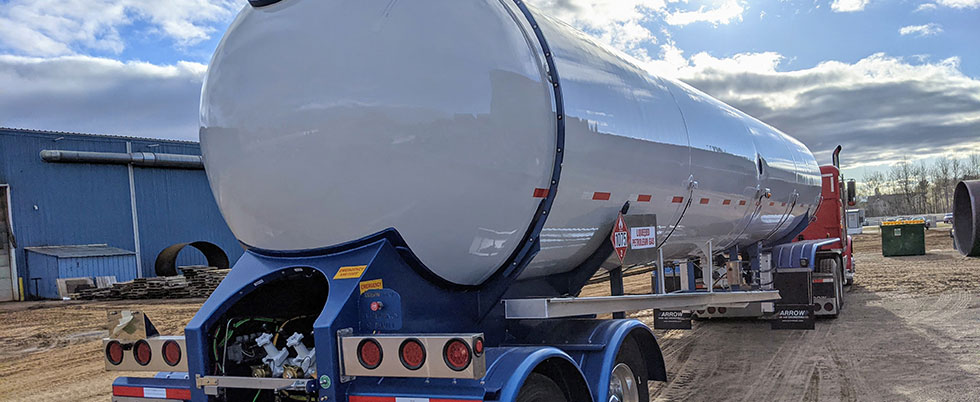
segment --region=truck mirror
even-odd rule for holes
[[[853,179],[849,179],[846,184],[847,198],[847,204],[850,206],[856,206],[856,181]]]

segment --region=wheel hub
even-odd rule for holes
[[[610,377],[609,394],[608,402],[639,402],[639,391],[637,387],[637,383],[636,378],[629,366],[623,363],[619,363],[613,369]]]

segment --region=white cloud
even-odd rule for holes
[[[716,25],[722,25],[730,23],[733,21],[742,21],[742,14],[745,8],[736,0],[729,0],[715,8],[706,10],[702,5],[698,10],[690,11],[677,11],[669,13],[664,17],[665,22],[671,25],[677,25],[682,26],[697,22],[707,22]]]
[[[198,122],[198,103],[201,85],[206,67],[200,63],[181,62],[171,65],[157,65],[140,62],[122,62],[110,59],[84,56],[65,56],[50,58],[42,58],[0,55],[0,82],[4,83],[0,91],[0,126],[40,129],[197,140]]]
[[[937,5],[933,3],[922,3],[924,4],[920,4],[916,9],[915,12],[930,11],[937,9]]]
[[[942,28],[939,24],[933,23],[922,25],[906,26],[899,29],[900,34],[904,36],[909,35],[914,35],[919,37],[932,36],[943,32]]]
[[[964,8],[980,8],[980,0],[937,0],[936,2],[940,5],[948,7],[961,9]]]
[[[160,1],[134,0],[100,0],[78,1],[50,0],[13,0],[0,7],[0,48],[5,48],[19,54],[35,56],[54,56],[81,53],[85,50],[119,53],[127,46],[119,31],[138,22],[147,23],[150,33],[171,39],[179,46],[189,46],[208,39],[215,33],[215,24],[229,20],[241,6],[241,2],[234,0],[182,0]]]
[[[852,12],[863,11],[870,1],[871,0],[834,0],[831,5],[831,9],[835,12]]]
[[[852,64],[829,60],[810,68],[793,71],[778,71],[783,57],[776,52],[739,54],[729,58],[717,58],[704,53],[695,54],[676,74],[679,78],[732,105],[779,128],[804,142],[821,159],[826,160],[834,146],[842,143],[848,150],[845,159],[852,168],[870,164],[883,164],[899,160],[906,154],[925,157],[940,154],[959,156],[980,149],[980,81],[963,74],[959,67],[959,59],[951,58],[934,62],[915,63],[882,54],[872,55]]]

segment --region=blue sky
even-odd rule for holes
[[[882,169],[906,157],[928,161],[940,155],[962,158],[980,151],[980,0],[528,0],[543,11],[571,23],[636,59],[637,63],[653,73],[676,77],[799,138],[825,163],[833,146],[844,143],[847,172],[860,177],[866,169]],[[173,0],[162,2],[139,0],[1,0],[0,17],[0,126],[186,139],[197,138],[199,90],[210,55],[245,0]]]

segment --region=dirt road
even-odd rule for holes
[[[855,285],[848,289],[845,310],[839,319],[818,321],[816,331],[770,331],[768,323],[748,320],[695,322],[693,331],[657,331],[666,360],[670,382],[650,384],[652,399],[659,401],[703,400],[768,401],[980,401],[980,259],[964,259],[952,250],[946,231],[929,231],[927,257],[882,258],[876,235],[859,236],[857,243],[858,274]],[[116,375],[103,372],[101,342],[106,310],[132,306],[144,310],[163,333],[178,333],[200,305],[201,300],[153,302],[66,303],[61,302],[0,304],[0,401],[109,401],[110,383]],[[627,292],[646,291],[650,283],[646,274],[626,278]],[[595,284],[586,289],[591,296],[607,292],[607,284]],[[633,314],[652,325],[650,311]]]

